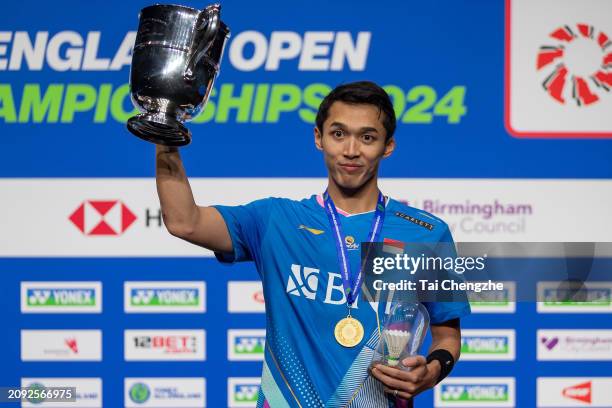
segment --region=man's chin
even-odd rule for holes
[[[346,190],[357,190],[364,186],[365,182],[364,178],[360,176],[341,176],[336,179],[336,181],[339,187]]]

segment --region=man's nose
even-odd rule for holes
[[[344,155],[348,157],[355,157],[359,156],[359,143],[355,137],[353,136],[346,138],[346,139],[344,147]]]

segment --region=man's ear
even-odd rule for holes
[[[395,139],[396,138],[392,137],[387,141],[386,140],[384,155],[383,153],[383,158],[386,158],[390,156],[393,152],[396,146]]]
[[[317,126],[315,126],[314,129],[314,136],[316,148],[321,151],[323,150],[322,143],[322,135]]]

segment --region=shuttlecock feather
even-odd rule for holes
[[[399,358],[409,340],[410,341],[411,333],[407,331],[394,329],[387,329],[383,331],[383,337],[388,349],[388,354],[387,361],[389,366],[397,366],[399,362]]]

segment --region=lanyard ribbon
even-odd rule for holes
[[[349,307],[353,304],[358,295],[361,288],[361,283],[363,278],[361,269],[355,278],[352,274],[346,246],[345,245],[345,237],[342,231],[338,213],[333,201],[326,190],[323,195],[324,201],[324,207],[331,226],[333,230],[333,234],[336,245],[338,258],[341,269],[343,282],[343,287],[347,298],[347,302]],[[385,214],[385,200],[383,194],[379,192],[375,213],[372,223],[367,242],[376,242],[380,234],[384,220]]]

